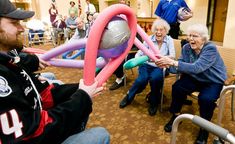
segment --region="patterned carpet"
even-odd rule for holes
[[[122,109],[119,108],[119,101],[123,98],[133,82],[137,74],[135,68],[134,72],[134,76],[131,71],[127,71],[127,87],[122,87],[117,90],[112,91],[106,90],[102,94],[98,96],[93,99],[93,111],[88,122],[87,128],[98,126],[101,126],[107,128],[111,135],[111,144],[170,144],[170,134],[164,132],[163,127],[168,120],[171,116],[168,110],[171,99],[170,92],[171,94],[171,86],[174,81],[174,77],[166,79],[166,83],[164,91],[165,96],[163,108],[163,112],[158,111],[155,116],[149,116],[147,111],[148,105],[145,100],[145,95],[149,92],[149,87],[143,92],[137,95],[135,99],[132,104]],[[177,143],[188,144],[192,144],[196,138],[199,127],[195,126],[191,121],[185,120],[179,127],[179,131],[177,134]],[[61,68],[49,67],[46,71],[54,72],[58,79],[62,80],[63,82],[68,83],[78,82],[81,77],[82,79],[82,70],[69,68]],[[226,106],[223,119],[223,127],[227,129],[235,135],[235,122],[231,120],[230,100],[230,96],[228,96],[226,102]],[[182,112],[185,113],[198,114],[197,100],[193,100],[193,106],[184,106]],[[107,88],[111,85],[115,78],[113,75],[107,82]],[[212,143],[214,137],[210,133],[209,142],[207,143]],[[216,121],[217,109],[216,110],[213,119],[214,123]]]

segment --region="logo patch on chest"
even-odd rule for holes
[[[9,95],[11,95],[9,94],[13,91],[12,90],[9,86],[7,81],[4,77],[0,76],[0,97],[5,97]]]

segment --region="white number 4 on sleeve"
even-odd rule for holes
[[[0,115],[1,125],[1,129],[2,127],[3,134],[8,135],[15,133],[13,134],[15,134],[15,138],[17,138],[21,136],[22,134],[22,129],[23,125],[22,122],[19,121],[19,118],[17,112],[13,109],[14,110],[10,110],[9,113],[10,117],[8,117],[6,113]],[[9,123],[12,123],[12,126],[10,127]]]

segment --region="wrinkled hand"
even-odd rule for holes
[[[158,67],[163,68],[169,68],[169,66],[172,66],[174,62],[175,61],[167,56],[161,56],[160,59],[158,59],[155,63]]]
[[[190,12],[186,11],[186,15],[184,17],[185,21],[186,20],[190,19],[193,15],[193,12],[191,10]]]
[[[39,58],[39,70],[43,70],[44,69],[48,66],[50,66],[50,63],[43,60]]]
[[[88,95],[92,98],[96,96],[104,89],[105,89],[105,84],[106,86],[105,82],[101,87],[98,87],[98,81],[95,81],[92,85],[88,86],[87,87],[84,83],[84,80],[82,79],[80,79],[79,85],[79,89],[81,89],[88,93]]]

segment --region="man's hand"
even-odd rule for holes
[[[39,70],[43,70],[44,69],[48,66],[50,66],[50,63],[43,60],[39,58]]]
[[[98,87],[98,81],[95,81],[92,85],[88,86],[87,87],[84,83],[84,80],[82,79],[80,79],[79,85],[79,89],[81,89],[88,93],[88,95],[92,98],[96,96],[104,89],[105,89],[105,83],[100,87]]]

